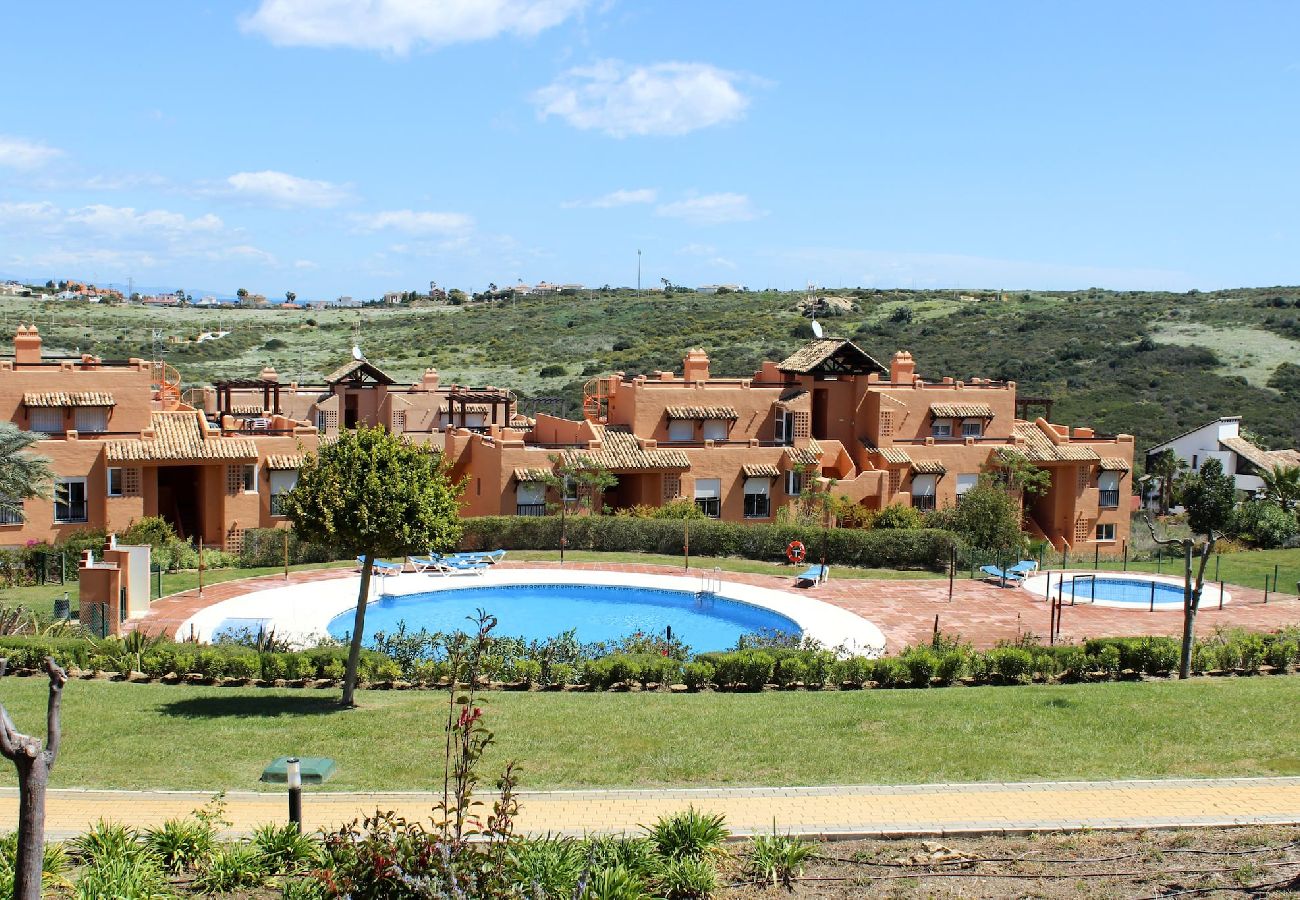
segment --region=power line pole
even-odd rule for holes
[[[637,287],[638,293],[641,289],[641,259],[642,251],[638,248],[637,253],[638,258],[637,263]]]

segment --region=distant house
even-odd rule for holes
[[[1192,471],[1199,471],[1205,461],[1212,458],[1220,461],[1226,474],[1233,476],[1237,489],[1254,493],[1262,489],[1263,485],[1258,473],[1280,466],[1284,467],[1300,465],[1300,450],[1295,449],[1271,451],[1261,449],[1241,435],[1241,416],[1227,416],[1188,431],[1148,449],[1146,456],[1149,471],[1153,458],[1168,449]],[[1154,498],[1148,498],[1148,504],[1154,502]]]

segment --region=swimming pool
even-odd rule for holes
[[[575,584],[515,584],[469,587],[384,597],[368,607],[365,620],[368,644],[376,632],[394,633],[403,622],[408,631],[451,632],[471,629],[470,619],[481,609],[498,618],[497,634],[541,641],[573,628],[580,642],[613,641],[638,633],[661,635],[671,626],[674,639],[698,651],[723,650],[734,647],[740,635],[771,631],[799,634],[801,629],[792,619],[770,610],[708,593],[647,587]],[[351,636],[355,609],[334,616],[327,627],[330,635],[343,641]]]
[[[1023,588],[1043,599],[1047,599],[1050,581],[1050,597],[1060,597],[1062,602],[1142,610],[1162,610],[1181,609],[1184,602],[1184,588],[1182,580],[1163,576],[1126,573],[1093,573],[1065,572],[1034,576],[1023,582]],[[1201,602],[1203,608],[1220,603],[1220,585],[1206,583]],[[1225,604],[1230,600],[1230,594],[1225,591],[1222,599]]]

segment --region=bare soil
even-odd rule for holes
[[[819,843],[817,856],[789,892],[783,887],[746,885],[731,888],[721,895],[732,900],[786,896],[840,900],[869,898],[1155,898],[1300,897],[1300,827],[1251,827],[1242,828],[1125,832],[1089,832],[1006,837],[848,841]],[[738,863],[732,884],[744,879]]]

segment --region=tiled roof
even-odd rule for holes
[[[990,406],[986,404],[969,404],[935,403],[930,406],[931,415],[937,418],[993,418],[994,414]]]
[[[841,361],[842,371],[888,373],[888,368],[883,365],[846,339],[819,339],[810,343],[778,364],[778,369],[785,372],[805,374],[825,365],[838,354],[847,359],[847,362]]]
[[[395,384],[395,380],[372,364],[363,360],[353,360],[326,376],[326,382],[331,385],[357,374],[368,375],[375,381],[388,385]]]
[[[603,448],[599,450],[565,450],[562,454],[563,462],[568,465],[594,465],[614,471],[634,471],[690,469],[690,458],[681,450],[648,450],[640,447],[635,436],[626,433],[605,430],[603,434]]]
[[[781,473],[777,466],[772,464],[747,464],[742,467],[742,473],[744,477],[749,478],[767,477],[774,478],[779,477]]]
[[[738,413],[733,407],[725,406],[667,406],[665,411],[669,419],[692,419],[731,420],[738,419]]]
[[[1269,451],[1258,447],[1241,437],[1221,439],[1221,445],[1234,452],[1260,469],[1268,471],[1276,467],[1283,468],[1300,465],[1300,450],[1287,450]]]
[[[271,470],[296,470],[300,468],[304,459],[303,454],[272,454],[267,457],[267,467]]]
[[[213,459],[245,460],[258,458],[258,451],[254,440],[222,437],[206,428],[199,413],[195,411],[152,412],[152,424],[155,434],[153,439],[110,440],[106,442],[106,456],[109,461],[131,461]]]
[[[1102,471],[1129,471],[1131,467],[1128,461],[1124,459],[1115,457],[1102,457],[1100,467]]]
[[[864,439],[862,442],[864,447],[870,452],[881,456],[886,463],[894,465],[904,465],[909,464],[913,461],[905,449],[897,447],[879,448]]]
[[[816,440],[810,440],[805,448],[785,447],[785,454],[794,466],[821,465],[822,449]]]
[[[35,407],[111,407],[116,405],[111,393],[82,391],[84,392],[24,392],[23,397],[23,405],[30,408]]]
[[[1090,448],[1082,445],[1065,443],[1060,445],[1053,443],[1036,423],[1021,421],[1017,421],[1014,430],[1015,434],[1023,440],[1022,444],[1001,448],[998,453],[1019,455],[1036,462],[1087,461],[1100,459],[1098,454]]]
[[[912,462],[912,469],[915,473],[922,474],[937,474],[941,475],[947,472],[946,466],[941,462],[937,460],[916,460]]]
[[[524,468],[522,467],[513,469],[513,477],[518,482],[542,482],[552,475],[551,470],[540,468]]]

